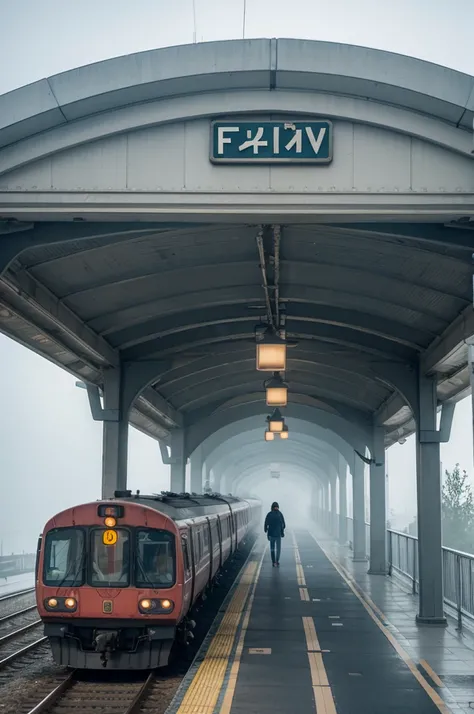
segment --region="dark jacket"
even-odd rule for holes
[[[282,513],[278,510],[271,510],[267,515],[265,520],[264,529],[265,533],[270,537],[284,537],[284,530],[286,527],[285,521]]]

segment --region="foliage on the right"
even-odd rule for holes
[[[445,470],[445,476],[442,489],[442,507],[443,541],[444,546],[450,548],[474,554],[474,503],[472,490],[466,470],[461,471],[458,463],[452,471]]]

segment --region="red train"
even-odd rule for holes
[[[151,669],[167,665],[174,642],[186,642],[195,623],[190,619],[192,608],[212,583],[221,567],[238,548],[249,532],[261,525],[261,506],[260,501],[210,495],[205,496],[166,494],[159,496],[144,496],[127,491],[115,493],[114,499],[80,505],[63,511],[49,520],[38,543],[36,574],[36,592],[37,606],[56,663],[74,668]]]

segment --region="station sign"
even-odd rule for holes
[[[232,122],[215,120],[211,124],[210,162],[231,164],[235,163],[278,164],[329,164],[332,160],[332,124],[329,120],[290,122],[271,121],[255,122]]]

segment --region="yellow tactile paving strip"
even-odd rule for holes
[[[224,681],[229,660],[235,641],[236,634],[244,611],[248,596],[259,570],[259,562],[253,560],[247,565],[215,636],[210,645],[205,657],[191,683],[178,709],[176,714],[212,714],[216,706]],[[236,673],[231,673],[232,677],[236,678]]]

